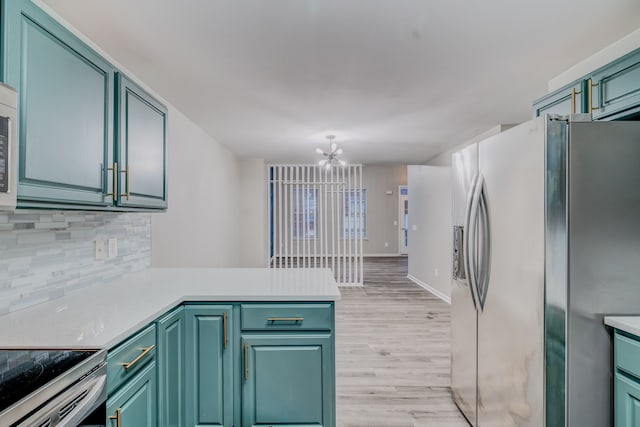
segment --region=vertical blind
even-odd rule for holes
[[[328,169],[315,165],[269,165],[269,180],[270,268],[330,268],[339,284],[363,284],[363,240],[366,235],[366,191],[362,187],[362,165],[335,166]]]

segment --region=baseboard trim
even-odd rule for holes
[[[383,253],[381,254],[363,254],[363,257],[405,257],[409,256],[407,254],[393,253]]]
[[[424,282],[409,274],[407,278],[416,284],[428,291],[448,304],[451,304],[451,298],[442,292],[436,289]]]

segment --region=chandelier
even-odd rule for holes
[[[337,144],[333,140],[337,137],[334,135],[327,135],[326,137],[329,143],[329,149],[327,153],[320,148],[315,149],[318,154],[322,154],[325,158],[318,162],[319,166],[329,169],[335,164],[336,165],[344,166],[348,163],[346,161],[338,158],[338,156],[342,154],[343,150],[337,147]]]

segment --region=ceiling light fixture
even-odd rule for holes
[[[346,166],[347,162],[344,160],[338,158],[338,156],[342,154],[343,150],[337,147],[337,144],[333,140],[337,137],[334,135],[327,135],[326,137],[329,143],[329,148],[328,152],[323,151],[320,147],[316,149],[316,153],[321,154],[326,157],[318,162],[319,166],[324,167],[326,169],[330,169],[334,163],[335,165]]]

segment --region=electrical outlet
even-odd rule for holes
[[[96,239],[94,242],[94,251],[95,259],[98,260],[102,260],[106,259],[107,255],[106,250],[105,240],[101,239]]]
[[[397,220],[393,222],[393,225],[396,226],[398,225],[398,221]]]
[[[439,273],[439,271],[437,267],[436,269],[435,267],[434,272],[435,277],[438,277]]]
[[[385,247],[388,247],[389,245],[389,243],[387,242],[385,242]]]
[[[108,241],[108,258],[113,258],[117,256],[118,254],[117,238],[109,238]]]

